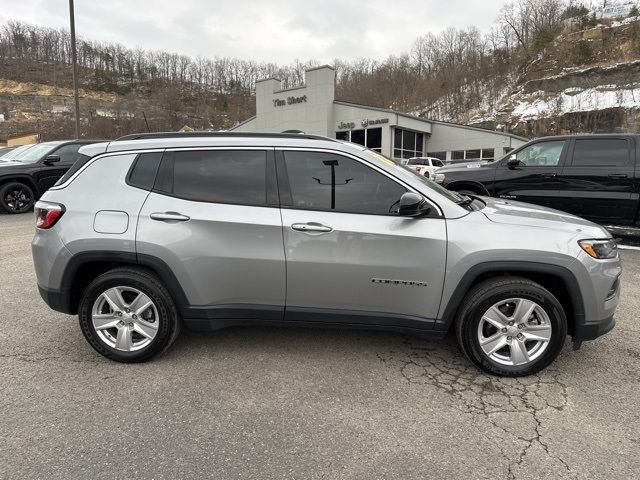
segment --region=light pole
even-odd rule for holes
[[[76,138],[80,138],[80,123],[79,100],[78,94],[77,71],[77,57],[76,48],[75,25],[74,4],[74,0],[69,0],[70,22],[71,47],[72,65],[72,75],[75,110],[75,134]]]

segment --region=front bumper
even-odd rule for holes
[[[577,323],[575,326],[575,330],[572,336],[573,343],[593,340],[609,332],[614,328],[616,323],[614,317],[612,316],[603,320],[597,321],[586,321],[582,323]]]

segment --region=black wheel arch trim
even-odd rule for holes
[[[4,176],[0,176],[0,187],[5,184],[13,182],[17,182],[22,183],[26,185],[33,191],[34,197],[34,201],[38,199],[41,195],[41,193],[33,178],[28,175],[22,174],[9,174]]]
[[[577,280],[570,270],[561,266],[537,262],[519,261],[497,261],[495,262],[484,262],[471,267],[465,274],[456,287],[445,308],[441,317],[436,321],[435,329],[447,331],[453,323],[458,309],[466,295],[481,275],[489,273],[503,274],[507,272],[516,273],[527,273],[551,275],[562,280],[568,292],[573,309],[574,336],[581,337],[581,330],[587,325],[583,297]]]
[[[486,186],[479,182],[471,180],[454,180],[444,186],[448,189],[456,191],[459,189],[464,189],[466,185],[467,187],[480,190],[480,195],[491,196]],[[446,171],[445,174],[446,177]]]

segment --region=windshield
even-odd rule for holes
[[[43,143],[34,145],[26,151],[22,152],[17,156],[13,157],[15,161],[26,163],[34,163],[38,161],[54,147],[54,145],[47,143]]]
[[[456,203],[459,203],[465,200],[465,197],[460,196],[456,192],[450,191],[429,179],[427,176],[419,174],[404,165],[399,164],[379,153],[371,150],[366,149],[365,152],[379,160],[383,160],[387,164],[389,169],[395,170],[399,173],[405,174],[407,172],[409,173],[419,180],[424,185],[450,200]]]
[[[1,160],[6,161],[12,160],[23,153],[27,150],[34,146],[36,144],[26,144],[28,145],[23,145],[12,150],[6,153],[0,157]]]

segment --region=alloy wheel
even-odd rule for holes
[[[30,205],[31,201],[31,197],[29,192],[23,187],[15,187],[6,192],[4,200],[5,205],[14,212],[19,212],[25,209]]]
[[[484,352],[491,360],[504,365],[517,366],[529,364],[537,359],[548,347],[552,334],[552,326],[548,315],[542,307],[532,300],[521,298],[510,298],[496,303],[487,310],[479,323],[477,334],[480,346]]]
[[[157,308],[149,296],[136,288],[125,286],[118,286],[109,289],[100,294],[93,304],[91,318],[93,326],[99,338],[107,345],[117,350],[131,352],[143,349],[150,344],[157,335],[159,324],[159,316]]]

